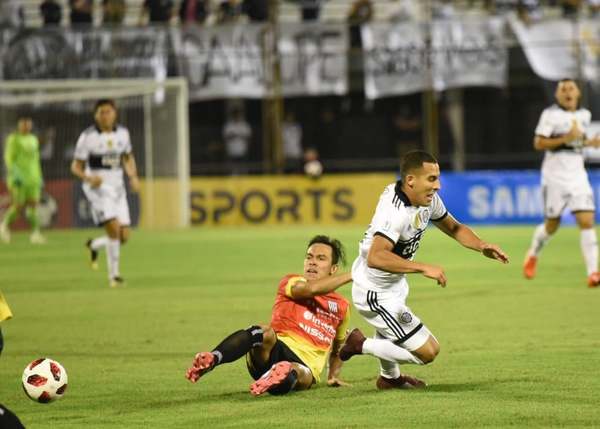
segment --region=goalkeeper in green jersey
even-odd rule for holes
[[[7,174],[7,185],[11,195],[11,205],[7,211],[0,225],[0,239],[6,243],[10,242],[10,226],[16,219],[21,209],[25,207],[25,215],[32,228],[32,233],[29,240],[35,244],[41,244],[46,241],[40,232],[40,223],[37,210],[43,182],[40,161],[39,142],[36,136],[31,133],[32,127],[32,119],[27,116],[22,116],[18,119],[17,130],[7,137],[4,147],[4,158]]]

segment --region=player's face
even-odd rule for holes
[[[315,243],[308,248],[304,262],[304,277],[308,280],[317,280],[331,275],[337,271],[338,266],[332,263],[332,248],[325,244],[319,243]]]
[[[109,131],[113,129],[115,124],[116,120],[117,113],[114,107],[108,104],[103,104],[96,109],[95,115],[95,119],[98,126],[102,131]]]
[[[429,206],[431,203],[436,192],[441,188],[440,177],[440,171],[438,163],[423,163],[422,167],[406,177],[406,190],[412,204],[418,206]]]
[[[22,134],[27,134],[31,132],[33,124],[32,125],[32,120],[29,118],[22,118],[18,121],[17,128],[19,133]]]
[[[576,83],[572,81],[564,81],[559,83],[556,90],[555,95],[557,101],[560,106],[567,110],[573,111],[577,109],[578,104],[580,96],[580,92],[578,87]]]

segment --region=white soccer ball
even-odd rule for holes
[[[66,371],[62,365],[56,361],[48,358],[39,358],[28,364],[24,370],[22,378],[22,385],[25,392],[30,399],[42,403],[48,403],[56,400],[62,398],[67,387],[68,379]]]
[[[320,161],[316,160],[312,160],[305,163],[304,168],[305,174],[311,177],[315,178],[320,177],[323,171],[323,167]]]

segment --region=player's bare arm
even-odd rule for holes
[[[584,140],[584,145],[597,148],[600,147],[600,135],[597,135],[592,138]]]
[[[393,253],[393,243],[380,235],[376,235],[373,240],[367,258],[367,264],[370,268],[374,268],[393,273],[420,273],[426,277],[436,280],[439,285],[445,287],[447,280],[443,268],[428,264],[411,261],[403,258]]]
[[[291,294],[293,299],[305,299],[320,295],[324,295],[336,290],[340,287],[352,281],[351,273],[342,273],[344,274],[330,276],[316,280],[307,280],[309,281],[299,280],[291,286]]]
[[[467,226],[457,221],[452,215],[449,214],[439,221],[434,222],[437,227],[447,235],[453,238],[465,247],[480,252],[485,256],[492,259],[495,259],[503,263],[508,263],[510,258],[501,250],[499,246],[481,240],[473,230]]]
[[[562,145],[567,144],[574,140],[584,137],[584,133],[580,130],[575,120],[574,119],[572,126],[570,130],[567,134],[553,138],[536,135],[534,139],[534,148],[539,151],[550,150],[555,149]]]
[[[328,386],[333,387],[339,387],[352,386],[349,383],[342,381],[339,377],[343,363],[343,362],[339,357],[339,351],[344,343],[336,339],[333,343],[329,358],[329,366],[327,382]]]
[[[72,161],[71,168],[71,172],[77,177],[81,180],[90,184],[94,188],[99,187],[102,183],[102,178],[98,176],[94,175],[85,175],[85,161],[76,159]]]
[[[132,191],[139,192],[140,187],[136,164],[135,159],[132,153],[123,155],[123,166],[126,173],[129,179],[129,181]]]

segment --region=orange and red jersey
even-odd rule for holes
[[[330,348],[334,340],[343,341],[345,337],[349,322],[350,308],[349,302],[341,295],[335,292],[307,299],[298,300],[292,299],[291,288],[298,280],[307,281],[301,275],[289,274],[280,281],[275,302],[273,307],[271,325],[280,340],[284,343],[308,366],[316,380],[319,381],[321,372],[325,366]]]

